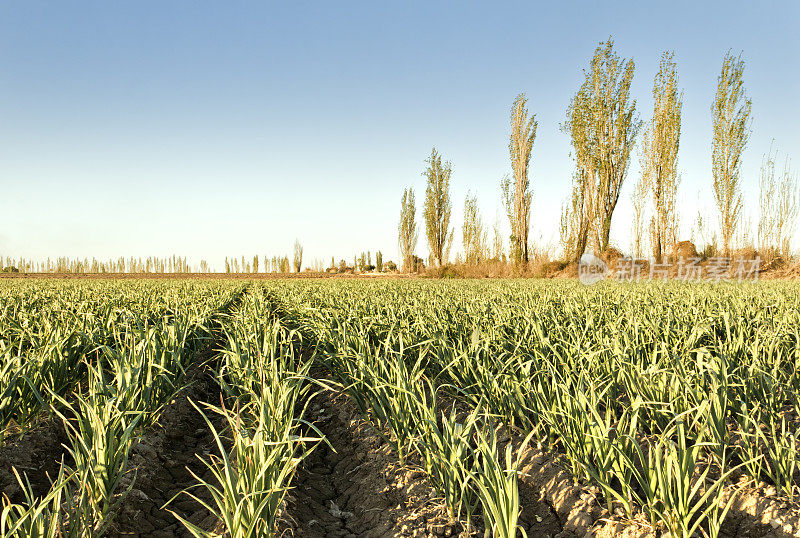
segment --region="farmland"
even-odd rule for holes
[[[800,288],[790,282],[702,283],[669,282],[580,284],[571,280],[214,280],[9,280],[0,281],[0,535],[5,536],[366,536],[490,535],[499,536],[796,536],[800,530],[798,479]]]

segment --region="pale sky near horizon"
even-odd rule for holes
[[[569,192],[573,166],[568,137],[558,129],[596,45],[612,35],[619,55],[637,62],[632,92],[643,120],[651,116],[651,89],[661,52],[673,49],[684,94],[679,200],[682,238],[687,238],[698,211],[715,220],[711,189],[711,102],[725,51],[743,52],[746,91],[753,101],[752,134],[742,162],[746,214],[755,230],[758,205],[758,172],[762,155],[773,145],[800,170],[800,23],[799,2],[624,2],[554,2],[549,4],[480,2],[58,2],[0,1],[0,256],[48,257],[186,256],[195,264],[204,258],[221,270],[224,256],[289,255],[296,237],[305,245],[305,261],[351,258],[362,251],[383,250],[385,260],[397,258],[396,230],[403,187],[415,187],[419,210],[424,196],[424,161],[434,145],[452,165],[453,225],[459,251],[464,196],[475,192],[487,227],[501,216],[499,180],[508,170],[509,109],[518,92],[525,92],[539,124],[530,168],[533,195],[532,238],[541,245],[557,246],[560,209]],[[630,244],[630,192],[640,170],[635,156],[613,221],[612,242],[627,251]],[[417,253],[428,252],[422,232]]]

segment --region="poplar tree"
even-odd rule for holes
[[[681,130],[682,94],[678,87],[678,76],[672,52],[664,52],[655,78],[653,90],[654,105],[653,116],[645,131],[641,156],[642,180],[645,189],[649,190],[652,195],[654,213],[651,220],[650,228],[654,259],[660,264],[665,250],[672,250],[677,240],[676,196],[679,179],[677,168],[677,159]]]
[[[610,38],[596,48],[588,70],[584,70],[585,80],[571,101],[567,111],[567,119],[561,128],[571,137],[577,169],[573,177],[573,194],[562,218],[562,229],[573,230],[575,240],[566,239],[576,259],[582,255],[590,233],[598,252],[609,248],[612,218],[626,177],[634,142],[642,123],[636,114],[636,100],[631,98],[630,89],[634,74],[635,65],[632,59],[622,59],[613,51],[613,40]]]
[[[415,197],[413,189],[407,187],[404,191],[401,203],[401,210],[400,221],[398,227],[398,242],[400,253],[403,263],[404,270],[409,271],[413,268],[413,259],[418,239],[418,230],[416,220],[416,212]]]
[[[633,210],[633,215],[631,235],[632,239],[632,255],[636,258],[642,258],[644,249],[645,213],[645,208],[648,192],[648,186],[644,174],[636,183],[633,191],[631,195],[631,199]],[[660,263],[660,257],[656,259]]]
[[[504,250],[502,233],[501,232],[501,228],[499,212],[497,211],[495,221],[493,226],[492,251],[492,256],[496,261],[501,261],[503,257],[503,250]]]
[[[586,82],[572,100],[567,110],[567,120],[560,128],[570,136],[573,149],[572,155],[575,162],[575,168],[572,179],[572,191],[570,197],[563,207],[560,226],[562,246],[565,258],[571,261],[578,261],[587,248],[590,231],[595,222],[597,159],[595,154],[597,149],[593,143],[592,118],[591,104],[588,93],[587,82]]]
[[[465,200],[464,211],[464,220],[462,238],[465,260],[466,263],[476,265],[483,261],[486,249],[486,234],[481,219],[477,203],[477,196],[472,196],[468,193]]]
[[[752,103],[745,93],[743,80],[744,62],[740,56],[734,57],[729,50],[725,57],[719,77],[715,98],[711,108],[713,119],[712,164],[714,195],[718,210],[723,251],[726,255],[730,255],[732,242],[741,218],[743,206],[741,192],[740,166],[742,154],[750,134],[750,120]]]
[[[303,254],[303,248],[298,239],[296,239],[294,246],[294,252],[293,263],[296,274],[301,271]]]
[[[509,151],[513,175],[513,182],[509,176],[505,176],[501,181],[501,187],[503,198],[511,228],[511,254],[515,261],[529,262],[528,243],[532,194],[530,189],[529,168],[532,147],[536,136],[537,123],[534,115],[529,116],[526,108],[527,98],[521,92],[516,98],[512,106],[511,115],[511,133],[509,143]]]
[[[428,166],[423,174],[427,179],[426,197],[424,207],[424,216],[426,228],[426,234],[431,257],[441,267],[448,256],[453,237],[453,231],[450,227],[451,204],[449,188],[452,169],[450,162],[444,162],[434,147],[427,162]]]
[[[771,259],[777,254],[785,256],[789,255],[790,246],[798,211],[799,196],[797,175],[791,171],[788,156],[786,159],[782,173],[776,179],[776,168],[777,152],[770,149],[769,153],[765,154],[762,159],[759,181],[759,196],[760,210],[758,228],[758,249],[761,256]]]

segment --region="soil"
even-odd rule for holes
[[[52,481],[57,477],[62,457],[67,465],[72,463],[68,453],[64,447],[68,440],[63,424],[59,418],[49,418],[34,422],[31,429],[21,434],[9,434],[0,448],[0,497],[7,496],[11,502],[17,503],[24,502],[25,496],[13,471],[15,467],[23,480],[27,478],[35,495],[39,496],[47,493],[50,489]]]
[[[733,495],[735,496],[723,529],[725,538],[732,537],[793,537],[800,536],[800,507],[797,502],[791,503],[776,496],[774,486],[766,486],[762,484],[758,486],[744,483],[727,487],[725,502]]]
[[[449,519],[444,503],[412,456],[402,465],[379,431],[362,417],[344,394],[323,393],[309,407],[309,417],[326,437],[331,446],[321,443],[302,466],[287,511],[286,530],[296,536],[318,537],[454,536],[463,535],[482,536],[484,531],[480,515],[473,523],[472,532],[467,532],[461,523]],[[557,515],[543,497],[540,491],[520,482],[519,494],[522,511],[519,522],[530,537],[549,538],[563,534],[563,527]]]
[[[521,477],[519,481],[529,490],[538,492],[540,501],[546,504],[556,516],[562,531],[561,537],[573,535],[584,536],[601,516],[601,510],[596,500],[596,492],[576,484],[572,475],[562,468],[552,455],[535,447],[530,447],[522,457],[523,464],[520,469]]]
[[[449,521],[444,504],[424,474],[411,462],[401,465],[392,449],[369,423],[364,421],[345,395],[322,392],[310,404],[307,417],[324,434],[330,446],[322,441],[303,463],[296,478],[296,486],[288,501],[284,532],[303,537],[365,537],[457,535],[462,530],[458,523]]]
[[[208,462],[210,454],[219,455],[213,435],[202,417],[190,402],[213,402],[219,400],[219,387],[209,370],[202,366],[193,366],[187,373],[187,385],[163,411],[155,428],[151,429],[132,449],[129,480],[135,475],[134,484],[114,522],[113,536],[167,538],[192,536],[170,511],[175,512],[205,530],[215,529],[218,519],[182,491],[191,489],[192,493],[207,502],[211,500],[204,488],[191,488],[197,482],[191,472],[214,484],[213,476],[201,459]],[[220,432],[223,425],[216,422],[214,427]],[[215,422],[213,414],[207,414]],[[172,499],[168,507],[163,506]]]

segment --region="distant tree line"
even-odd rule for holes
[[[22,258],[0,257],[0,272],[45,273],[76,273],[99,274],[105,273],[130,274],[165,274],[210,273],[217,271],[205,260],[201,260],[198,265],[192,266],[185,257],[174,256],[167,258],[148,257],[144,258],[122,258],[105,260],[62,257],[40,261]],[[224,272],[230,274],[280,273],[300,272],[303,268],[303,248],[298,239],[295,243],[293,258],[286,256],[237,256],[224,258]],[[392,261],[384,262],[381,250],[375,253],[374,264],[371,251],[366,251],[354,257],[353,264],[349,265],[343,260],[337,265],[331,257],[331,264],[327,267],[322,260],[315,260],[305,269],[320,272],[345,270],[363,272],[373,272],[394,271],[397,267]]]
[[[116,259],[100,260],[93,258],[86,258],[82,259],[65,257],[59,257],[54,259],[48,258],[44,260],[32,260],[21,258],[0,257],[0,269],[9,272],[13,269],[23,272],[56,273],[171,273],[210,272],[210,268],[207,262],[203,259],[197,267],[190,266],[186,257],[173,256],[166,258],[154,257],[140,258],[132,257],[128,258],[122,257]]]

